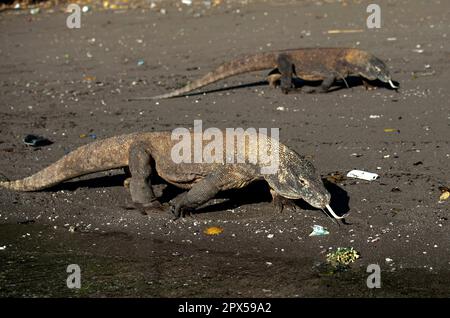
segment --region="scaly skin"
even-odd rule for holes
[[[262,70],[272,69],[267,78],[271,86],[276,86],[280,81],[281,90],[286,94],[293,88],[292,77],[296,76],[307,81],[323,81],[318,92],[327,92],[337,79],[344,79],[349,76],[359,76],[366,80],[378,80],[390,84],[392,88],[397,88],[392,82],[388,69],[385,63],[370,53],[359,49],[347,48],[302,48],[262,53],[240,57],[222,65],[198,79],[181,88],[168,93],[148,98],[152,99],[161,99],[181,96],[200,88],[226,78],[245,73]]]
[[[271,153],[278,149],[279,153],[278,169],[274,170],[272,174],[263,174],[261,168],[269,166],[261,161],[251,162],[252,156],[259,153],[261,142],[255,144],[249,141],[246,132],[242,131],[233,135],[222,132],[223,144],[226,145],[227,137],[236,138],[232,152],[237,160],[237,155],[243,151],[243,163],[225,163],[218,162],[204,163],[175,163],[171,156],[174,146],[179,143],[179,139],[171,140],[171,132],[149,132],[128,134],[97,141],[80,147],[63,157],[48,167],[26,178],[13,181],[0,181],[0,187],[18,191],[36,191],[52,187],[60,183],[83,175],[112,169],[128,167],[131,174],[130,193],[134,203],[144,209],[151,209],[160,206],[153,192],[150,181],[152,175],[156,174],[169,183],[189,191],[182,193],[170,202],[172,211],[177,217],[200,206],[213,198],[220,191],[241,188],[256,180],[265,179],[271,188],[274,199],[281,197],[289,199],[303,199],[316,208],[324,208],[330,203],[330,197],[313,165],[307,160],[284,145],[267,136],[262,137],[268,145]],[[189,133],[191,148],[195,139],[201,140],[202,136]],[[203,141],[203,150],[206,151],[209,142]],[[229,156],[224,147],[221,158]],[[239,143],[239,138],[246,141],[242,144]],[[194,155],[192,150],[191,161]]]

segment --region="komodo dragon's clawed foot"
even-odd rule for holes
[[[171,207],[171,211],[176,218],[183,217],[190,214],[190,213],[216,196],[225,182],[226,183],[230,174],[226,167],[223,169],[219,169],[210,174],[202,180],[194,185],[189,191],[180,194],[169,202]]]
[[[325,88],[321,86],[317,87],[313,88],[314,87],[304,89],[304,92],[308,94],[321,93],[326,93],[328,92],[328,88]]]
[[[283,85],[283,82],[280,86],[281,90],[283,94],[289,94],[289,92],[295,87],[291,84]]]
[[[272,88],[276,88],[280,85],[280,81],[281,75],[279,74],[269,74],[266,79],[268,82],[270,87]]]
[[[336,77],[334,76],[329,76],[323,80],[320,86],[315,88],[309,88],[304,90],[306,94],[307,93],[327,93],[331,87],[335,82]]]
[[[191,214],[194,209],[193,208],[183,207],[181,205],[177,204],[170,204],[170,212],[175,218],[175,220],[181,217],[182,218],[186,217],[187,216],[192,216],[192,214]]]
[[[291,200],[283,197],[277,194],[273,191],[271,189],[271,193],[273,198],[272,204],[274,205],[276,212],[280,213],[286,208],[296,211],[298,208],[298,206]]]
[[[301,90],[305,93],[310,94],[316,93],[316,88],[312,87],[307,87],[309,88],[303,88],[303,90]]]
[[[191,213],[195,208],[197,206],[191,205],[190,206],[187,202],[187,192],[185,192],[173,199],[169,202],[170,207],[170,211],[176,219],[187,216],[187,215],[191,215]]]
[[[189,209],[175,206],[171,205],[170,207],[170,211],[171,213],[175,218],[175,220],[181,218],[179,217],[183,218],[187,216],[192,216],[191,211],[192,213],[192,209]]]
[[[368,91],[377,89],[377,87],[371,84],[367,81],[363,79],[362,82],[365,89],[366,90]]]

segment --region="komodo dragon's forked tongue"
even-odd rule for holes
[[[390,86],[394,89],[398,89],[399,87],[395,85],[392,81],[393,80],[389,80],[389,82]]]
[[[332,209],[330,205],[328,204],[327,203],[326,207],[329,212],[335,219],[340,220],[338,219],[343,219],[344,217],[345,216],[341,216],[341,217],[336,214],[335,213]]]

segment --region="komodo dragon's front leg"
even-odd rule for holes
[[[131,178],[129,182],[129,187],[132,200],[135,205],[139,208],[145,210],[149,208],[160,208],[161,204],[158,202],[151,185],[151,176],[153,171],[152,164],[153,159],[150,152],[148,150],[148,146],[140,142],[131,144],[129,152],[129,169],[131,174]]]
[[[226,166],[221,169],[217,170],[204,178],[204,179],[194,185],[190,190],[179,195],[170,202],[171,206],[171,211],[176,218],[185,216],[186,212],[190,211],[200,206],[216,196],[218,192],[225,188],[228,182],[232,181],[230,177],[229,172]]]
[[[280,73],[280,87],[282,91],[284,94],[288,94],[290,90],[294,87],[293,84],[293,68],[294,66],[291,60],[287,54],[280,54],[277,59],[278,69]]]
[[[200,181],[192,186],[190,190],[179,195],[177,197],[170,201],[171,211],[176,218],[185,216],[186,212],[193,210],[214,198],[219,191],[227,190],[237,188],[241,188],[256,179],[254,171],[250,168],[243,168],[236,165],[223,165]]]
[[[295,211],[299,208],[298,207],[294,202],[293,200],[285,198],[278,194],[277,194],[275,190],[271,189],[270,191],[273,200],[272,203],[275,209],[278,213],[281,213],[284,209],[285,208],[289,208]]]
[[[205,203],[214,197],[220,190],[220,180],[215,174],[207,177],[193,186],[190,190],[179,195],[177,197],[170,201],[171,209],[172,214],[177,218],[186,216],[186,212],[191,211]]]

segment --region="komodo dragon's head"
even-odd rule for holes
[[[399,88],[392,81],[392,79],[388,69],[385,63],[376,57],[372,55],[364,65],[361,69],[360,75],[369,80],[379,80],[390,85],[394,89]]]
[[[379,80],[390,85],[394,89],[399,88],[393,82],[388,68],[384,62],[372,54],[371,53],[359,50],[351,50],[346,56],[346,60],[350,63],[356,66],[360,76],[361,76],[369,80]]]
[[[337,216],[330,207],[330,202],[331,196],[325,187],[320,176],[311,162],[293,151],[286,149],[286,151],[280,153],[280,161],[277,173],[264,175],[265,180],[269,183],[270,187],[283,197],[290,199],[302,199],[312,206],[323,210],[326,209],[337,219],[341,219],[342,217]]]

